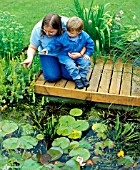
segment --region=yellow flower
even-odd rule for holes
[[[96,4],[93,9],[94,9],[95,12],[97,12],[99,8],[98,4],[97,6]]]
[[[112,18],[110,18],[107,22],[108,25],[111,26],[112,26],[112,22],[111,24],[112,20]]]
[[[124,157],[124,151],[122,150],[120,150],[117,154],[118,157]]]

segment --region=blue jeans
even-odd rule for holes
[[[50,81],[48,82],[53,82],[59,80],[61,78],[71,79],[71,77],[63,64],[59,63],[58,58],[53,56],[44,55],[40,55],[40,60],[42,68],[43,73],[45,80]]]
[[[64,64],[69,74],[72,78],[74,80],[84,78],[86,78],[88,73],[89,72],[91,63],[90,60],[85,60],[84,57],[76,58],[78,59],[73,59],[68,56],[62,56],[58,58],[60,59],[58,60],[62,63],[60,64]],[[80,69],[78,69],[78,66],[80,66]]]

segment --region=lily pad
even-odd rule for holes
[[[70,151],[69,155],[72,156],[76,157],[77,158],[79,156],[83,158],[83,161],[87,161],[89,159],[90,155],[90,153],[88,149],[82,148],[76,148],[78,149],[74,149]]]
[[[44,138],[44,135],[42,134],[38,134],[36,137],[36,139],[41,140],[45,139]]]
[[[51,160],[53,161],[58,159],[62,156],[63,152],[63,150],[59,147],[52,147],[46,152],[53,158]]]
[[[68,137],[68,138],[73,139],[77,139],[81,138],[82,134],[82,132],[77,130],[73,130],[72,132]]]
[[[101,151],[99,148],[97,148],[94,150],[94,154],[97,155],[103,155],[102,149]]]
[[[34,147],[32,146],[36,146],[38,144],[38,140],[37,139],[30,136],[23,136],[19,138],[20,148],[26,149],[30,149]]]
[[[12,122],[5,122],[2,127],[2,131],[6,134],[10,134],[18,129],[18,125],[16,123]]]
[[[114,147],[114,142],[109,139],[106,139],[103,143],[105,147],[107,147],[111,149]]]
[[[82,110],[78,108],[75,108],[70,110],[70,115],[75,116],[81,116],[82,114]]]
[[[121,157],[118,161],[119,166],[120,165],[124,165],[125,168],[129,168],[133,165],[134,161],[130,156],[123,156],[125,157]]]
[[[73,130],[73,128],[71,127],[60,126],[57,130],[57,133],[58,135],[67,136],[71,134]]]
[[[71,169],[76,170],[80,170],[80,164],[74,159],[69,159],[71,160],[67,161],[64,167],[64,169],[69,170],[73,170]]]
[[[30,159],[25,160],[23,164],[21,169],[24,170],[35,169],[37,169],[35,170],[40,169],[40,164],[30,158]]]
[[[74,122],[73,127],[75,130],[84,131],[88,129],[89,127],[89,123],[85,120],[78,120]]]
[[[68,138],[64,137],[59,137],[61,138],[57,138],[53,141],[52,146],[58,146],[63,149],[67,148],[69,146],[70,142]]]
[[[105,124],[101,123],[96,123],[92,125],[92,130],[96,131],[97,132],[106,132],[107,130],[107,126]]]
[[[98,132],[97,137],[100,138],[105,139],[107,137],[105,133],[101,132]]]
[[[60,126],[66,126],[67,127],[72,126],[73,122],[75,122],[75,118],[71,116],[61,116],[61,118],[59,120]]]
[[[79,142],[75,141],[72,141],[70,144],[69,148],[72,149],[80,147],[79,146]]]
[[[3,147],[9,149],[15,149],[19,147],[19,145],[18,138],[9,138],[3,141]]]

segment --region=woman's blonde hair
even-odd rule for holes
[[[71,17],[68,21],[66,25],[67,31],[71,31],[69,32],[74,31],[81,32],[84,28],[84,23],[82,19],[78,17],[74,16],[75,17]]]

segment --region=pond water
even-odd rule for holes
[[[81,169],[88,170],[97,169],[106,170],[111,169],[115,170],[120,169],[140,169],[140,162],[139,154],[140,152],[138,135],[139,137],[139,117],[140,113],[139,109],[119,110],[115,109],[101,109],[94,106],[90,104],[83,105],[65,104],[51,103],[43,105],[36,105],[30,106],[23,104],[17,107],[11,107],[0,113],[0,122],[6,120],[15,122],[20,127],[9,135],[8,133],[4,136],[0,135],[1,147],[1,151],[2,157],[8,157],[11,161],[9,150],[11,150],[21,155],[26,151],[28,152],[28,156],[25,160],[32,158],[37,155],[38,159],[36,158],[32,159],[40,162],[40,167],[44,162],[44,156],[52,146],[53,139],[62,137],[55,133],[59,118],[69,114],[70,110],[74,108],[78,108],[81,109],[83,114],[80,116],[75,116],[75,119],[80,120],[86,120],[89,124],[89,128],[82,132],[81,138],[74,140],[70,138],[71,143],[73,141],[81,142],[81,140],[84,140],[84,144],[79,146],[86,148],[90,154],[84,165]],[[38,137],[38,141],[36,145],[27,150],[22,148],[13,149],[4,149],[3,144],[4,140],[14,137],[19,137],[27,135],[27,134],[36,139],[38,134],[43,134],[43,139]],[[53,166],[58,163],[56,161],[64,163],[73,157],[67,152],[63,153],[61,157],[54,161],[52,161]],[[25,133],[23,126],[24,125],[29,125],[34,128],[30,131],[28,126],[28,133]],[[122,150],[123,150],[125,154],[123,158],[126,160],[120,160],[121,158],[116,155]],[[100,132],[91,127],[96,124],[100,125],[99,129],[102,131]],[[18,167],[21,162],[15,159],[16,165],[17,163]],[[103,131],[103,126],[107,127],[107,131]],[[15,166],[13,161],[10,166]],[[3,130],[1,123],[0,124],[1,131]],[[118,163],[119,160],[124,163],[122,164]],[[108,144],[106,139],[109,140]],[[20,135],[24,132],[24,135]],[[32,144],[31,140],[30,142],[31,146]],[[96,146],[99,145],[99,147]]]

